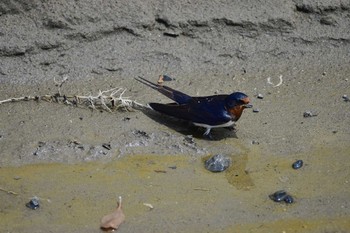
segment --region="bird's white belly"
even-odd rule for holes
[[[208,129],[209,127],[209,129],[213,128],[228,127],[229,127],[235,124],[235,121],[229,121],[225,123],[220,125],[209,125],[201,123],[194,123],[196,122],[192,123],[197,126],[203,127]]]

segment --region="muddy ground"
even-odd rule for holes
[[[134,77],[141,76],[153,81],[161,74],[167,74],[175,79],[166,84],[194,96],[209,95],[242,91],[249,95],[257,113],[248,108],[237,123],[235,132],[222,129],[213,129],[214,142],[201,138],[203,131],[186,123],[154,113],[137,110],[109,112],[42,101],[32,101],[0,104],[0,232],[98,232],[100,218],[115,208],[118,195],[123,196],[126,219],[118,232],[350,232],[350,170],[350,104],[343,95],[350,96],[350,1],[279,1],[211,1],[204,3],[181,1],[64,1],[14,0],[0,2],[0,100],[16,97],[55,94],[58,90],[54,80],[69,79],[60,90],[65,95],[88,95],[115,87],[126,88],[125,96],[141,103],[169,101],[160,94],[136,81]],[[230,156],[233,163],[229,170],[218,175],[205,170],[203,162],[208,156],[219,153]],[[283,188],[296,199],[294,204],[273,203],[267,195]],[[34,211],[24,205],[34,196],[39,196],[41,207]],[[298,159],[304,160],[304,167],[294,171],[290,165]],[[303,117],[305,111],[313,113],[314,117]],[[264,98],[258,99],[256,94],[262,94]],[[155,207],[150,209],[145,203]]]

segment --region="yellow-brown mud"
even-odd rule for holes
[[[2,189],[17,192],[18,196],[4,191],[0,191],[0,232],[98,232],[100,218],[115,208],[119,194],[123,199],[123,208],[127,219],[117,231],[124,232],[325,232],[329,231],[350,232],[350,217],[346,201],[342,205],[342,200],[348,200],[350,194],[348,165],[342,161],[348,161],[349,149],[332,149],[316,148],[312,153],[295,155],[295,157],[281,158],[273,156],[264,159],[258,150],[247,151],[245,155],[232,155],[233,165],[229,170],[223,173],[211,173],[204,168],[202,159],[187,156],[143,155],[128,156],[109,163],[93,162],[67,165],[54,163],[28,165],[20,167],[0,167],[0,185]],[[269,194],[283,188],[295,198],[295,204],[275,203],[268,198]],[[24,205],[34,196],[39,197],[41,207],[36,210],[30,210]],[[298,170],[293,170],[290,165],[298,158],[304,160],[304,167]],[[150,204],[155,208],[150,209],[145,203]]]

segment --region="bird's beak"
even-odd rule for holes
[[[245,108],[252,108],[254,106],[251,104],[246,104],[242,106]]]

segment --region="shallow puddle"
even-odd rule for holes
[[[186,156],[142,155],[128,156],[109,163],[90,162],[73,165],[59,164],[38,164],[19,167],[0,167],[0,232],[98,232],[100,218],[114,209],[117,204],[117,197],[122,196],[126,220],[120,227],[119,232],[334,232],[350,232],[349,185],[350,179],[348,166],[350,149],[331,149],[317,148],[312,153],[296,155],[292,157],[283,157],[263,156],[257,151],[247,151],[241,155],[232,155],[233,164],[228,171],[221,173],[212,173],[204,169],[203,159]],[[295,198],[295,203],[288,205],[284,203],[275,203],[268,198],[269,194],[283,188]],[[38,196],[40,203],[40,208],[34,211],[24,206],[33,196]],[[300,170],[293,170],[290,165],[297,159],[303,159],[305,164]]]

